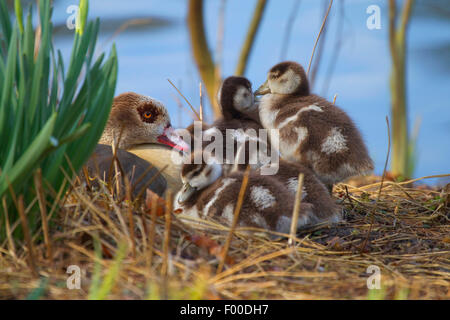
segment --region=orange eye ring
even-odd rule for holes
[[[149,119],[153,116],[152,115],[150,112],[146,112],[145,111],[144,116],[146,119]]]

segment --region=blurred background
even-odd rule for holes
[[[337,95],[336,103],[352,117],[361,130],[376,165],[375,174],[382,174],[388,145],[388,140],[385,117],[390,115],[391,94],[389,80],[391,69],[391,58],[389,48],[389,12],[388,1],[364,0],[334,0],[312,64],[313,92],[331,100]],[[107,49],[115,42],[118,50],[119,70],[116,94],[130,90],[162,100],[169,110],[174,127],[186,127],[193,119],[190,109],[166,79],[171,80],[196,108],[200,105],[199,90],[200,76],[192,53],[187,18],[188,0],[132,0],[90,0],[89,18],[101,17],[100,48]],[[413,177],[450,173],[450,12],[449,1],[424,1],[416,0],[410,19],[407,37],[407,99],[409,134],[413,139],[417,136]],[[302,64],[306,69],[329,2],[313,0],[269,0],[264,10],[244,75],[252,81],[255,90],[264,81],[269,68],[282,60],[294,60]],[[204,4],[204,25],[208,42],[214,61],[219,64],[223,78],[234,74],[244,40],[258,0],[206,0]],[[68,60],[73,39],[73,30],[68,29],[66,23],[71,15],[69,7],[79,3],[74,0],[55,0],[53,12],[56,30],[55,45]],[[366,10],[371,4],[380,6],[381,29],[368,29],[366,22],[370,15]],[[204,102],[207,121],[214,118],[206,96]],[[432,183],[448,181],[435,179],[427,182]],[[400,11],[404,1],[397,1]]]

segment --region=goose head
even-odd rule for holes
[[[202,159],[202,155],[200,153],[192,153],[190,163],[183,164],[181,171],[181,179],[183,183],[183,186],[178,194],[178,203],[182,204],[192,198],[192,196],[216,182],[222,175],[222,167],[215,159],[211,157],[206,160]],[[196,157],[195,154],[199,154],[200,157]]]
[[[131,92],[126,92],[114,98],[113,105],[107,123],[99,143],[111,145],[115,139],[119,139],[118,147],[124,149],[128,149],[134,146],[142,144],[158,144],[168,146],[179,150],[186,151],[188,147],[175,131],[171,125],[170,118],[167,110],[163,104],[157,100],[152,98]]]
[[[270,93],[274,94],[297,95],[309,95],[309,84],[303,67],[298,63],[290,61],[282,62],[272,67],[268,73],[266,82],[255,92],[255,95],[262,95]]]
[[[218,92],[218,100],[221,107],[223,116],[227,120],[241,118],[243,114],[248,115],[254,112],[257,107],[254,103],[254,96],[252,90],[252,86],[249,80],[244,77],[231,76],[224,80]]]

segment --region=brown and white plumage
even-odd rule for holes
[[[298,188],[298,177],[301,172],[303,175],[302,200],[311,204],[313,215],[311,215],[309,223],[313,224],[325,222],[335,223],[341,221],[341,209],[331,197],[325,185],[321,182],[313,171],[306,166],[280,159],[279,163],[273,163],[268,165],[273,166],[278,166],[278,169],[272,177],[280,182],[295,196]],[[260,173],[264,166],[256,172]]]
[[[168,187],[174,190],[178,190],[181,186],[179,175],[182,156],[179,151],[189,148],[180,138],[171,126],[170,117],[167,110],[163,104],[155,99],[132,92],[127,92],[114,98],[113,104],[109,118],[99,143],[108,145],[112,145],[116,141],[118,141],[118,147],[126,150],[145,160],[160,171],[164,166],[168,166],[162,173],[168,184]]]
[[[228,225],[232,223],[234,210],[244,176],[244,172],[238,171],[223,175],[221,165],[213,161],[209,164],[204,163],[198,164],[183,164],[181,175],[184,185],[174,198],[174,210],[181,210],[180,217],[184,215],[202,219],[207,219],[211,218],[219,220]],[[289,232],[294,202],[294,196],[283,184],[269,176],[262,176],[254,171],[250,173],[249,180],[238,222],[239,226],[254,227],[285,233]],[[312,205],[305,202],[301,205],[298,223],[299,228],[308,224],[312,213]]]
[[[329,186],[352,176],[369,174],[373,169],[373,164],[361,135],[354,123],[344,111],[326,100],[314,94],[310,94],[308,81],[303,68],[295,62],[283,62],[276,65],[269,71],[266,83],[257,90],[256,94],[264,95],[261,99],[259,105],[259,114],[262,125],[267,129],[278,129],[279,137],[279,149],[282,157],[290,161],[301,163],[313,169],[323,183]]]
[[[223,159],[224,169],[227,172],[232,169],[235,162],[238,149],[245,143],[251,140],[256,143],[265,143],[268,141],[259,141],[260,129],[263,129],[259,121],[259,116],[257,106],[254,102],[254,97],[250,81],[244,77],[231,76],[225,79],[222,84],[217,95],[218,101],[222,111],[222,116],[209,126],[202,131],[203,136],[202,147],[207,149],[208,145],[213,146],[216,141],[222,142],[219,149],[207,150],[218,159]],[[241,162],[242,166],[249,163]],[[191,131],[194,131],[191,125]],[[271,147],[266,145],[267,148]]]

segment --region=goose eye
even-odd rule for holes
[[[147,111],[144,113],[144,117],[147,119],[150,119],[152,116],[151,112]]]

